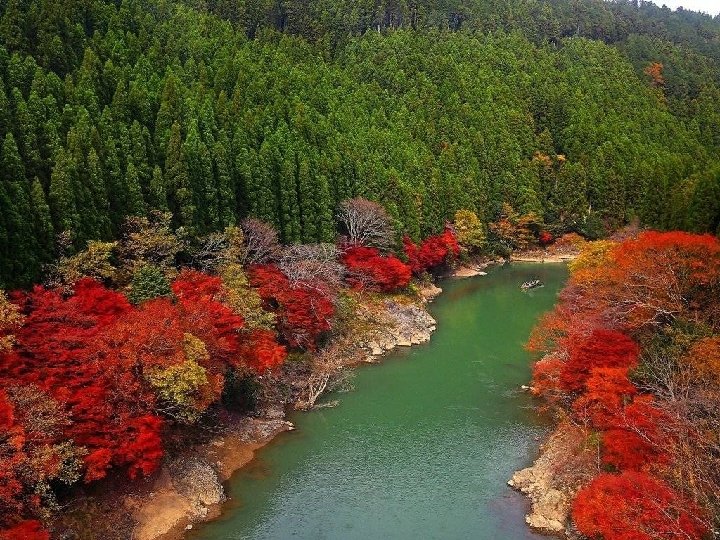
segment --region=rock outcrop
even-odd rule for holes
[[[432,334],[436,329],[436,321],[423,308],[411,303],[401,303],[386,299],[383,315],[386,319],[383,325],[379,325],[368,337],[366,341],[361,342],[360,346],[373,357],[380,356],[397,347],[408,347],[412,345],[428,342]]]
[[[569,520],[572,502],[579,488],[588,481],[596,469],[595,459],[596,455],[591,446],[587,444],[587,433],[579,427],[562,421],[540,449],[540,455],[532,466],[515,473],[507,484],[527,495],[531,501],[531,511],[526,517],[526,521],[532,528],[548,533],[570,537]]]

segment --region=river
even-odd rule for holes
[[[532,410],[532,398],[518,388],[530,378],[529,359],[522,347],[539,315],[551,308],[567,275],[564,264],[520,264],[491,269],[488,276],[442,282],[444,293],[430,306],[439,326],[430,343],[391,354],[379,364],[357,368],[351,392],[332,394],[325,399],[339,400],[339,406],[290,416],[298,430],[283,434],[257,454],[256,458],[230,480],[228,487],[230,498],[220,519],[199,527],[190,537],[195,540],[242,539],[301,539],[324,540],[384,539],[485,539],[514,540],[544,538],[530,531],[523,522],[528,501],[505,484],[515,470],[530,464],[547,427]],[[545,283],[544,287],[523,293],[518,284],[535,276]]]

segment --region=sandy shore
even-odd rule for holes
[[[150,486],[140,492],[126,496],[123,502],[124,510],[128,512],[135,523],[132,533],[133,540],[180,540],[194,523],[210,520],[220,515],[222,504],[226,499],[222,483],[229,479],[233,473],[252,461],[257,451],[275,438],[278,434],[293,429],[292,423],[277,419],[244,418],[226,433],[215,438],[211,442],[193,449],[192,453],[165,464]]]
[[[516,255],[518,256],[513,255],[510,261],[521,262],[550,263],[562,263],[571,261],[576,259],[576,255]]]

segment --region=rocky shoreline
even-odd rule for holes
[[[591,446],[586,444],[588,434],[578,426],[572,424],[566,419],[561,419],[544,443],[540,446],[538,456],[531,466],[516,472],[507,484],[530,498],[531,510],[526,516],[526,524],[540,533],[572,539],[578,538],[572,526],[570,518],[571,504],[581,486],[587,482],[597,468],[597,455]],[[573,261],[577,256],[576,252],[549,254],[545,252],[526,252],[512,256],[512,261],[525,262],[556,263]],[[527,391],[531,387],[523,386]]]
[[[577,538],[570,521],[571,504],[577,492],[591,477],[597,466],[597,454],[591,446],[586,444],[588,434],[579,427],[565,420],[560,422],[548,438],[540,447],[538,457],[531,466],[516,472],[508,482],[510,486],[526,495],[531,501],[531,511],[526,516],[526,523],[533,529],[542,533],[572,539]]]

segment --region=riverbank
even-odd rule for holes
[[[291,410],[311,410],[321,395],[346,383],[350,370],[359,364],[378,362],[381,357],[397,347],[407,347],[428,341],[437,324],[425,308],[425,304],[443,291],[432,283],[416,289],[415,293],[390,296],[350,291],[345,301],[347,327],[334,337],[332,343],[319,353],[288,362],[277,372],[260,378],[259,402],[250,416],[226,414],[219,418],[213,434],[201,443],[190,446],[167,460],[158,472],[144,482],[112,484],[98,493],[90,494],[74,512],[72,506],[58,525],[60,529],[74,529],[77,535],[79,521],[96,537],[108,540],[179,540],[196,524],[218,517],[226,497],[223,483],[253,459],[255,453],[281,433],[295,428],[285,417]]]
[[[539,447],[538,456],[530,467],[515,472],[507,484],[529,497],[531,508],[525,519],[529,527],[544,534],[573,538],[577,537],[568,527],[572,501],[580,488],[597,471],[597,454],[587,443],[587,433],[567,420],[562,420]],[[575,245],[570,247],[552,251],[538,250],[520,253],[512,256],[511,261],[542,263],[567,263],[577,258],[579,251]],[[571,462],[572,466],[561,468],[557,465]]]
[[[530,498],[531,510],[525,517],[526,522],[532,529],[542,533],[569,538],[577,537],[568,527],[571,505],[577,492],[597,471],[597,452],[595,448],[587,444],[588,432],[566,420],[562,420],[539,448],[539,455],[530,467],[517,471],[507,484]]]

